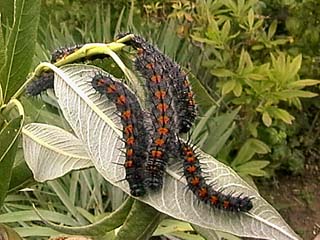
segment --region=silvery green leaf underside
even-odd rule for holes
[[[139,199],[167,215],[210,229],[228,232],[238,236],[265,239],[300,239],[285,222],[272,206],[265,201],[256,190],[251,187],[230,168],[219,162],[211,156],[200,151],[202,168],[209,181],[226,193],[232,192],[236,195],[242,193],[253,197],[253,209],[248,213],[235,213],[214,209],[204,203],[198,202],[192,192],[187,190],[186,182],[182,175],[182,163],[178,162],[169,167],[164,177],[164,186],[161,191],[149,194]],[[124,159],[124,155],[120,152],[123,147],[120,119],[115,113],[115,107],[106,98],[95,92],[91,85],[91,80],[95,73],[102,70],[96,67],[84,65],[71,65],[65,66],[60,69],[48,64],[55,72],[55,92],[60,106],[64,115],[91,158],[93,164],[103,177],[114,185],[129,193],[129,188],[126,181],[121,181],[125,178]]]
[[[75,170],[92,166],[91,160],[86,151],[84,150],[82,142],[69,132],[57,127],[45,124],[32,123],[23,127],[22,131],[23,139],[24,156],[29,167],[32,170],[35,180],[40,182],[54,179],[62,176],[71,170]]]

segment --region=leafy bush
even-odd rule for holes
[[[169,16],[181,19],[181,16],[188,16],[180,25],[185,26],[188,21],[187,36],[196,43],[201,43],[203,53],[207,55],[207,60],[203,61],[203,65],[210,71],[213,76],[203,80],[205,86],[210,86],[212,92],[219,91],[228,106],[238,105],[242,107],[240,111],[239,127],[235,133],[233,139],[219,157],[229,164],[238,171],[246,168],[246,164],[257,164],[261,166],[253,171],[245,171],[251,176],[267,176],[267,172],[261,171],[262,166],[267,166],[265,161],[258,162],[252,159],[262,159],[263,154],[270,153],[267,157],[272,162],[270,170],[279,168],[283,162],[275,153],[280,146],[284,147],[289,137],[287,133],[295,118],[296,111],[301,111],[303,106],[301,99],[314,97],[318,94],[303,89],[307,87],[317,85],[320,81],[307,78],[315,75],[305,73],[308,62],[302,60],[310,58],[304,55],[306,51],[296,47],[302,46],[301,41],[305,44],[306,39],[283,34],[284,19],[279,17],[270,18],[262,13],[270,11],[271,7],[277,8],[277,3],[269,4],[257,0],[247,1],[236,0],[218,1],[197,1],[192,7],[186,8],[186,2],[180,4],[180,9],[173,5],[173,13]],[[294,3],[292,9],[292,16],[285,18],[289,30],[298,33],[302,38],[301,28],[296,24],[301,15],[293,15],[305,5],[314,7],[315,2],[311,1],[303,4]],[[297,172],[303,168],[303,161],[300,161],[301,155],[292,153],[289,158],[289,169]],[[271,135],[276,136],[273,140],[269,142]],[[288,10],[290,4],[281,8]],[[305,80],[300,76],[308,76]],[[253,139],[257,144],[252,144]],[[315,16],[314,21],[318,21]]]

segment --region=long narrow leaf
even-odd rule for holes
[[[7,3],[2,5],[7,6],[8,9],[13,9],[13,20],[8,39],[6,39],[6,62],[5,67],[1,69],[0,76],[0,81],[3,88],[3,92],[5,101],[8,101],[21,86],[25,79],[30,69],[32,62],[31,60],[33,56],[35,47],[37,30],[39,20],[40,8],[40,0],[14,0],[10,1],[3,1]]]
[[[0,131],[0,140],[1,144],[0,153],[0,206],[2,206],[5,197],[6,197],[10,182],[12,170],[16,153],[17,147],[17,140],[20,133],[23,122],[23,117],[19,116],[9,122],[7,126]]]

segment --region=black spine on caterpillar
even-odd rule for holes
[[[210,206],[228,211],[240,212],[247,212],[252,209],[253,205],[252,204],[251,198],[246,196],[242,197],[242,193],[238,196],[232,196],[232,194],[225,194],[220,191],[214,189],[211,185],[207,184],[205,179],[202,175],[202,172],[199,160],[199,156],[195,152],[194,148],[187,143],[180,143],[181,158],[183,158],[183,169],[184,175],[187,181],[188,188],[193,192],[197,199],[207,204],[210,204]]]
[[[45,91],[48,89],[53,89],[54,85],[54,75],[53,71],[45,71],[47,72],[42,72],[39,76],[27,85],[26,89],[26,93],[31,96],[36,96]]]
[[[126,159],[124,165],[126,173],[126,180],[128,181],[131,193],[134,196],[143,196],[146,192],[144,185],[144,164],[145,162],[148,142],[148,138],[144,124],[144,114],[136,97],[125,85],[110,75],[105,75],[97,74],[92,81],[93,88],[105,96],[116,105],[117,110],[120,114],[123,127],[123,134],[126,152],[125,150]]]
[[[165,74],[170,80],[170,90],[173,96],[173,104],[177,111],[178,122],[179,132],[184,133],[188,132],[194,122],[197,115],[196,105],[194,99],[194,95],[192,91],[190,83],[186,75],[178,64],[171,60],[171,59],[149,43],[143,38],[139,36],[135,36],[131,39],[127,43],[139,51],[142,49],[147,49],[151,52],[158,56],[159,60],[161,60]],[[117,37],[117,39],[124,37],[131,33],[120,33]]]

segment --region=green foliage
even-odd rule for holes
[[[219,91],[224,101],[229,107],[235,105],[241,106],[240,114],[241,118],[238,123],[239,128],[233,134],[234,139],[225,146],[219,157],[229,164],[239,172],[245,173],[254,176],[267,176],[267,172],[260,170],[268,164],[265,160],[257,164],[255,159],[263,159],[270,160],[273,164],[269,166],[277,168],[282,164],[289,165],[282,161],[276,163],[279,159],[273,157],[274,147],[282,144],[286,144],[287,132],[295,119],[296,111],[302,111],[302,98],[312,98],[319,95],[311,91],[311,86],[319,85],[319,80],[310,79],[310,74],[303,72],[306,68],[304,60],[304,50],[297,51],[297,45],[301,38],[296,39],[290,35],[281,34],[284,25],[282,18],[268,18],[264,13],[274,14],[278,5],[282,5],[281,9],[291,10],[295,13],[304,6],[308,6],[305,12],[310,11],[310,7],[315,5],[314,0],[299,4],[294,1],[284,3],[274,2],[268,4],[257,0],[248,1],[236,0],[218,1],[199,1],[191,7],[179,8],[173,6],[173,13],[169,16],[180,19],[183,11],[185,15],[190,15],[187,35],[194,41],[202,44],[204,51],[209,57],[202,63],[214,77],[201,80],[212,87],[211,91]],[[296,173],[303,165],[303,161],[298,160],[302,156],[295,151],[290,156],[289,169]],[[302,15],[298,14],[287,19],[287,26],[291,20],[292,28],[296,25],[295,33],[303,31],[297,24],[297,19]],[[251,140],[257,141],[262,145],[268,143],[263,152],[258,152]],[[270,140],[272,134],[278,136],[271,141]],[[180,6],[188,5],[189,1],[180,4]],[[258,167],[255,172],[251,171],[252,167]],[[241,163],[245,163],[243,167],[237,167]],[[243,155],[244,151],[250,153]],[[311,10],[313,15],[316,10]],[[274,7],[272,12],[270,7]]]
[[[5,49],[4,57],[5,61],[1,67],[0,76],[0,80],[4,101],[7,102],[16,92],[21,86],[25,80],[25,78],[29,71],[32,63],[32,61],[26,61],[26,59],[31,59],[33,55],[39,18],[40,8],[40,2],[30,0],[25,2],[16,0],[17,1],[9,1],[5,4],[5,8],[1,10],[4,28],[5,30],[3,40],[0,40],[4,45],[1,46],[2,50]],[[7,14],[13,11],[3,11],[8,8],[14,8],[13,25],[8,25],[11,21],[7,19],[10,18]]]
[[[233,167],[237,172],[250,181],[249,176],[268,176],[271,170],[282,167],[294,173],[300,173],[304,162],[303,152],[296,147],[308,148],[317,138],[304,138],[302,142],[297,134],[305,131],[312,135],[313,125],[306,129],[299,127],[297,131],[291,130],[296,127],[295,118],[302,125],[297,113],[304,105],[302,98],[314,97],[315,88],[303,89],[319,82],[310,78],[319,78],[318,61],[316,56],[319,50],[317,36],[317,10],[315,1],[275,1],[271,4],[257,0],[245,1],[241,0],[191,1],[164,3],[146,0],[144,6],[138,2],[138,8],[132,8],[127,11],[130,3],[107,5],[99,1],[90,2],[82,1],[48,1],[42,1],[43,7],[36,51],[33,65],[48,58],[48,53],[54,48],[79,42],[107,42],[112,40],[114,34],[120,30],[134,30],[153,40],[169,55],[175,57],[179,63],[189,64],[196,76],[189,74],[202,117],[195,128],[192,137],[207,152]],[[52,183],[35,186],[31,193],[26,192],[21,195],[9,195],[4,206],[6,214],[1,221],[13,226],[22,237],[37,236],[50,236],[66,231],[61,228],[55,228],[50,222],[60,222],[76,228],[85,227],[98,222],[97,216],[108,215],[123,202],[123,193],[106,183],[95,170],[74,173]],[[0,138],[12,139],[17,137],[23,123],[36,120],[55,124],[70,130],[69,126],[58,116],[58,110],[33,99],[21,98],[22,108],[18,101],[12,103],[10,99],[20,96],[20,89],[33,61],[24,61],[32,58],[35,40],[35,32],[37,25],[38,3],[28,6],[33,15],[19,16],[22,24],[13,26],[13,9],[8,2],[1,1],[0,6],[3,24],[0,30],[0,77],[0,109]],[[0,200],[6,196],[8,188],[13,192],[32,181],[30,171],[26,169],[25,162],[16,154],[17,142],[12,147],[0,150],[4,157],[0,164],[7,164],[5,175],[1,175],[5,181],[1,185]],[[137,209],[132,208],[128,221],[124,220],[128,212],[118,219],[120,223],[125,223],[119,235],[136,237],[138,232],[147,229],[144,236],[149,236],[158,225],[159,219],[156,211],[148,206],[136,202]],[[176,230],[176,226],[181,227],[184,223],[166,223],[158,226],[158,231],[164,225],[167,232],[171,227],[170,235],[188,239],[192,230],[190,226]],[[267,17],[266,11],[276,12],[277,6],[291,12],[290,17],[280,18]],[[120,72],[111,61],[97,63],[116,72]],[[13,122],[17,125],[15,134],[3,134]],[[174,32],[181,36],[187,36],[201,48],[190,45],[187,39],[179,39]],[[42,217],[34,213],[30,206],[30,202],[35,203]],[[33,224],[41,220],[56,230]],[[21,119],[16,110],[23,109],[29,114]],[[291,35],[282,34],[284,26],[290,31]],[[111,239],[116,235],[112,230],[106,238]],[[160,21],[168,16],[171,20],[164,24]],[[18,220],[23,222],[21,228],[16,224]],[[142,218],[149,219],[150,225],[147,221],[139,222]],[[148,214],[143,217],[144,209],[148,209]],[[312,11],[312,22],[307,16]],[[226,113],[218,112],[218,105],[221,111],[227,109]],[[26,51],[20,51],[23,46],[27,46]],[[13,167],[13,161],[21,160]],[[64,215],[52,214],[52,210]],[[19,33],[17,29],[27,30]],[[280,2],[291,2],[287,5]]]
[[[0,173],[1,177],[0,192],[0,207],[2,206],[8,191],[11,184],[15,185],[10,179],[17,179],[16,175],[12,176],[12,174],[20,174],[20,176],[27,176],[19,172],[13,171],[14,166],[17,154],[20,133],[25,119],[24,109],[20,101],[16,99],[21,93],[22,86],[33,62],[27,59],[32,59],[34,52],[40,8],[40,1],[17,1],[2,1],[0,5],[1,20],[0,35],[0,126],[0,140],[1,144],[0,153]]]
[[[129,207],[130,213],[121,211],[121,207],[110,214],[114,210],[123,202],[123,193],[107,184],[95,170],[78,173],[74,173],[62,179],[45,184],[32,187],[32,192],[18,195],[12,194],[17,190],[33,182],[30,173],[18,151],[17,162],[12,171],[13,175],[9,186],[6,180],[6,188],[10,187],[11,194],[7,197],[4,210],[5,214],[0,215],[0,221],[12,226],[23,237],[55,236],[59,232],[72,234],[95,235],[98,231],[100,236],[108,230],[108,237],[115,237],[113,230],[123,224],[123,226],[117,235],[118,239],[129,239],[146,238],[151,235],[158,226],[163,215],[147,205],[136,202],[133,208]],[[127,28],[133,27],[132,22],[133,15],[128,14],[127,10],[114,23],[111,18],[110,7],[101,8],[98,7],[92,10],[95,11],[95,17],[90,17],[83,31],[75,30],[75,25],[66,27],[62,20],[60,25],[57,21],[53,26],[47,18],[42,21],[38,37],[39,43],[36,47],[36,55],[34,59],[34,63],[48,59],[48,50],[65,45],[69,45],[77,41],[110,41],[113,37],[112,26],[116,26],[116,33],[124,22],[128,22]],[[152,38],[157,39],[160,48],[166,48],[169,54],[176,57],[181,62],[189,62],[195,52],[200,52],[196,49],[190,50],[187,41],[180,41],[173,33],[175,22],[172,21],[160,28],[158,32],[153,32]],[[25,122],[41,121],[60,126],[70,131],[69,127],[58,115],[58,111],[52,107],[42,103],[35,99],[20,97],[21,90],[14,95],[20,98],[24,109],[28,114],[25,118]],[[196,77],[190,74],[190,79],[194,88],[197,92],[197,100],[203,103],[200,110],[205,111],[215,104],[213,98],[206,92],[205,88]],[[229,123],[222,126],[223,122],[218,123],[217,127],[224,134],[219,147],[212,146],[217,153],[230,135],[233,129],[227,131],[229,125],[233,121],[236,114],[228,116]],[[193,230],[189,224],[183,223],[189,226],[187,230],[174,230],[174,235],[187,237],[188,233],[183,232]],[[37,215],[31,208],[28,202],[33,202],[39,210]],[[32,224],[40,220],[53,229]],[[54,221],[68,225],[69,227],[58,226]],[[49,19],[57,19],[59,15],[49,15]],[[108,64],[107,69],[120,71]],[[23,228],[16,224],[18,220],[23,223]],[[194,238],[203,239],[198,235],[194,234]],[[56,211],[50,214],[47,210]],[[107,16],[103,14],[107,8]],[[71,28],[75,36],[70,34]],[[49,101],[44,94],[44,100]],[[68,218],[61,216],[69,214]],[[141,30],[148,32],[148,28]],[[173,228],[170,223],[167,227]],[[55,103],[49,100],[50,104]],[[105,63],[97,62],[102,65]]]

